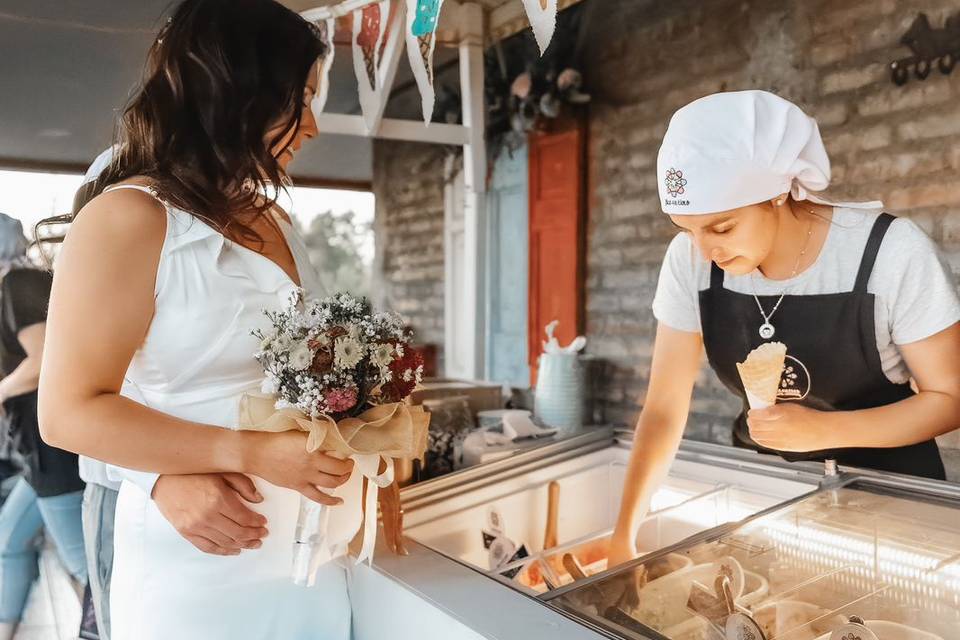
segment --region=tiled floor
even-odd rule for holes
[[[13,640],[73,640],[77,638],[81,615],[81,602],[69,576],[60,563],[54,549],[48,547],[43,550],[40,563],[40,576],[32,588],[22,622]]]

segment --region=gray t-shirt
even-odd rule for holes
[[[890,225],[880,249],[869,283],[867,291],[876,295],[875,321],[877,345],[885,375],[894,383],[908,382],[910,374],[897,346],[920,341],[950,327],[960,319],[960,302],[951,272],[933,241],[912,221],[900,217]],[[828,234],[817,260],[813,265],[792,279],[779,281],[766,279],[759,272],[742,276],[726,275],[724,288],[738,293],[764,295],[806,295],[838,293],[852,291],[869,234],[879,213],[836,207]],[[709,287],[711,265],[696,248],[689,234],[680,232],[672,241],[664,259],[652,310],[659,321],[675,329],[701,333],[698,292]],[[757,328],[764,322],[757,310]],[[776,325],[776,314],[771,321]]]

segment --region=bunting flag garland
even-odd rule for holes
[[[557,11],[558,11],[557,0],[522,0],[525,9],[541,54],[544,54],[552,39],[556,25]]]
[[[335,54],[334,36],[335,32],[335,19],[329,18],[314,23],[320,34],[321,39],[326,46],[326,52],[320,60],[319,76],[317,90],[314,100],[311,106],[315,113],[322,113],[327,101],[329,90],[329,77]]]
[[[381,110],[383,93],[390,90],[385,85],[387,72],[381,68],[391,39],[402,37],[397,31],[400,18],[404,13],[400,6],[392,7],[391,0],[381,0],[352,11],[352,42],[353,64],[358,83],[359,101],[368,132],[372,129]],[[405,0],[405,28],[402,36],[405,40],[408,60],[421,96],[421,106],[424,123],[429,126],[433,114],[435,98],[433,57],[437,42],[436,33],[444,0]],[[541,54],[545,53],[554,35],[558,11],[558,0],[521,0]],[[326,104],[329,87],[329,76],[334,57],[335,17],[314,21],[330,50],[322,59],[317,96],[312,106],[315,112],[321,112]],[[390,51],[399,52],[391,46]]]
[[[425,124],[429,125],[433,112],[435,100],[433,61],[433,55],[436,44],[436,32],[443,0],[406,0],[407,16],[406,40],[408,59],[421,95],[422,114]]]
[[[358,83],[360,105],[369,131],[379,107],[381,94],[384,88],[378,78],[379,56],[384,38],[390,7],[390,0],[384,0],[353,11],[353,32],[352,45],[354,68]]]

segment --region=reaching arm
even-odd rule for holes
[[[680,442],[688,415],[693,387],[700,369],[702,349],[701,334],[679,331],[660,323],[656,335],[649,387],[636,428],[632,450],[627,469],[620,511],[612,542],[610,566],[629,560],[635,554],[634,537],[642,519],[648,510],[651,496],[667,473]]]

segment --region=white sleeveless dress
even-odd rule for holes
[[[243,550],[239,556],[225,557],[204,554],[179,535],[141,487],[124,478],[117,503],[111,600],[112,640],[349,640],[351,612],[345,569],[333,562],[321,568],[314,588],[297,587],[291,580],[292,544],[299,506],[299,493],[253,478],[265,501],[250,508],[266,516],[270,533],[259,550]],[[157,274],[155,313],[145,340],[132,360],[122,393],[154,409],[188,420],[226,428],[235,427],[241,394],[258,390],[263,372],[252,356],[260,343],[250,332],[267,324],[263,309],[280,310],[297,287],[279,266],[266,257],[229,240],[204,222],[167,204],[167,230]],[[283,221],[284,231],[307,294],[320,295],[320,285],[299,235]]]

